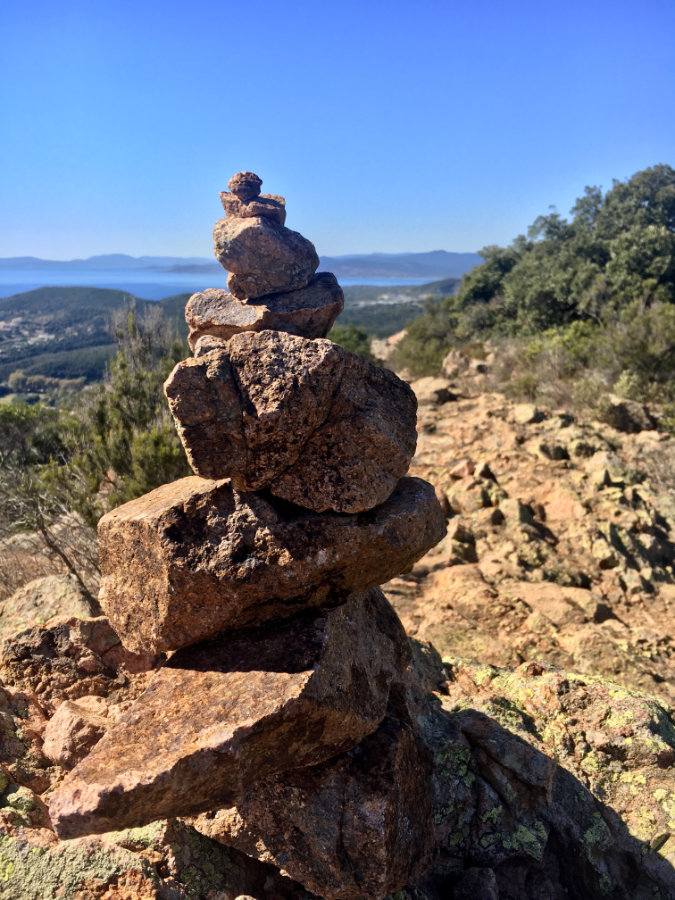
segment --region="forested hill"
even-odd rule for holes
[[[554,211],[536,218],[526,236],[518,235],[508,247],[488,246],[481,251],[484,262],[465,275],[456,293],[428,310],[428,315],[415,321],[400,346],[399,363],[417,374],[433,374],[450,349],[476,342],[500,343],[500,357],[514,360],[502,374],[531,399],[542,399],[553,383],[566,386],[556,400],[585,396],[590,402],[610,391],[640,401],[675,402],[675,171],[670,165],[656,165],[612,186],[604,195],[600,187],[587,187],[566,219]]]
[[[45,379],[83,379],[87,382],[100,380],[116,347],[111,321],[133,308],[141,318],[151,311],[161,310],[162,318],[180,338],[188,336],[183,312],[190,294],[183,293],[157,301],[145,300],[125,291],[88,287],[45,287],[0,299],[0,389],[16,391],[21,394],[36,392],[44,394]],[[377,337],[384,337],[400,330],[422,313],[425,298],[447,296],[456,288],[459,279],[447,278],[440,281],[421,285],[388,286],[356,285],[345,288],[345,310],[340,319],[340,325],[354,325]]]
[[[161,307],[164,317],[170,320],[179,334],[186,334],[184,309],[188,294],[168,298],[158,303],[136,297],[128,292],[88,287],[44,287],[31,291],[0,299],[0,381],[5,381],[13,371],[21,370],[27,375],[41,375],[58,378],[84,378],[88,381],[101,379],[106,364],[116,347],[110,325],[113,314],[133,306],[141,316],[151,308]]]

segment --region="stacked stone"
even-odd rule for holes
[[[342,307],[342,294],[332,274],[314,274],[319,260],[307,239],[285,227],[284,198],[260,194],[260,178],[240,172],[221,196],[227,216],[214,227],[216,255],[228,272],[228,289],[193,295],[185,309],[194,357],[177,364],[164,389],[195,475],[164,486],[105,515],[100,523],[101,605],[128,650],[173,653],[128,712],[77,765],[51,797],[49,814],[61,838],[142,825],[159,818],[190,815],[198,830],[277,866],[324,898],[380,898],[406,884],[428,860],[434,843],[426,766],[401,685],[411,655],[404,629],[378,586],[408,568],[444,535],[444,518],[431,485],[406,475],[416,444],[414,393],[392,373],[371,365],[324,338]]]

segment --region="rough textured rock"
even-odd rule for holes
[[[0,605],[0,640],[4,640],[26,629],[47,624],[56,618],[71,617],[85,618],[96,614],[101,611],[94,609],[91,599],[77,581],[73,575],[50,575],[31,580]]]
[[[601,898],[670,897],[675,890],[674,849],[669,838],[673,820],[672,766],[675,755],[672,715],[653,699],[600,682],[526,663],[514,671],[447,660],[447,680],[434,706],[426,695],[418,717],[427,745],[434,755],[433,796],[437,840],[442,849],[433,869],[422,883],[423,896],[446,897],[437,885],[460,885],[468,868],[480,868],[501,897]]]
[[[270,495],[234,492],[229,481],[212,482],[192,476],[159,488],[108,513],[99,524],[102,580],[100,599],[116,631],[129,648],[141,652],[176,649],[231,629],[285,617],[309,606],[337,605],[351,594],[379,584],[407,568],[445,533],[445,520],[431,485],[416,479],[403,478],[390,498],[376,509],[359,515],[317,514],[280,501]]]
[[[515,898],[522,900],[585,898],[618,900],[675,895],[675,856],[671,752],[675,754],[675,725],[668,708],[651,698],[602,681],[527,664],[511,671],[453,660],[442,665],[431,647],[415,643],[415,669],[424,675],[426,687],[421,691],[413,672],[405,673],[413,715],[433,762],[431,781],[437,854],[424,874],[395,894],[396,900],[444,900],[457,896]],[[4,880],[0,885],[13,900],[36,900],[61,895],[67,900],[97,897],[202,900],[250,895],[258,900],[318,900],[315,896],[274,868],[219,844],[176,820],[61,843],[50,829],[39,796],[54,780],[45,757],[40,752],[38,705],[22,694],[0,689],[0,757],[12,783],[6,789],[0,775],[0,858]],[[157,894],[143,894],[152,885]]]
[[[66,768],[72,768],[85,757],[106,731],[110,723],[105,717],[81,703],[64,700],[46,726],[44,736],[43,752],[53,762]]]
[[[215,255],[224,268],[230,272],[227,281],[228,291],[238,299],[255,298],[278,292],[291,291],[305,287],[319,265],[319,259],[313,244],[297,232],[291,230],[266,216],[243,217],[227,217],[219,220],[213,228]]]
[[[50,715],[65,700],[74,700],[86,695],[110,696],[115,703],[137,696],[144,688],[149,671],[160,663],[163,657],[155,654],[142,653],[136,654],[124,648],[105,616],[88,619],[70,619],[47,628],[35,628],[19,634],[4,643],[2,650],[0,672],[3,682],[14,689],[37,695],[42,706]]]
[[[604,407],[602,411],[604,421],[618,431],[631,434],[654,429],[656,425],[656,421],[645,405],[632,400],[610,394],[606,395]]]
[[[198,339],[205,335],[210,335],[227,340],[235,334],[245,331],[277,330],[297,335],[310,339],[322,338],[327,335],[344,305],[344,295],[332,273],[317,273],[304,288],[282,294],[274,294],[245,303],[233,297],[227,291],[210,289],[193,295],[186,306],[185,316],[189,327],[188,342],[194,353]]]
[[[236,808],[205,813],[192,822],[201,833],[278,866],[297,881],[326,900],[376,900],[405,886],[421,873],[434,847],[431,802],[426,782],[430,761],[422,750],[400,701],[389,713],[376,732],[351,751],[319,765],[262,780],[248,790]]]
[[[390,371],[371,365],[328,340],[311,341],[276,331],[236,334],[224,349],[178,363],[164,387],[190,463],[197,474],[211,478],[231,477],[238,490],[258,490],[266,486],[278,496],[317,511],[359,512],[373,507],[385,500],[408,468],[416,443],[414,393]]]
[[[232,634],[213,642],[178,651],[154,676],[144,694],[70,774],[48,800],[54,830],[63,838],[144,824],[165,816],[203,812],[215,805],[232,805],[255,780],[294,768],[313,765],[355,746],[377,727],[385,714],[391,681],[408,663],[410,651],[405,633],[383,594],[376,589],[350,598],[346,604],[332,611],[306,613],[283,623]]]
[[[88,837],[61,842],[49,830],[18,826],[2,832],[0,896],[18,900],[45,900],[58,897],[64,900],[207,900],[233,900],[244,892],[261,900],[315,900],[306,891],[269,865],[261,863],[199,834],[192,828],[176,820],[156,822],[144,828],[123,830],[98,837]]]
[[[229,192],[220,192],[220,198],[227,217],[242,218],[263,217],[268,218],[284,226],[286,218],[285,199],[277,195],[264,194],[248,201],[244,201]]]
[[[601,676],[675,703],[675,669],[671,636],[675,628],[675,441],[666,434],[650,430],[628,435],[599,422],[588,422],[541,407],[515,406],[499,394],[480,394],[440,407],[420,406],[420,434],[411,473],[429,481],[446,494],[460,530],[448,536],[405,575],[384,586],[410,634],[433,642],[439,651],[507,667],[530,659],[584,674]],[[554,459],[540,450],[543,444],[565,448],[570,459]],[[476,470],[454,478],[461,460],[473,460]],[[472,544],[457,539],[472,533]],[[480,463],[488,461],[491,478]]]
[[[444,378],[431,376],[427,376],[415,382],[415,392],[420,406],[427,405],[440,405],[450,402],[456,401],[458,397],[456,391],[451,389],[450,382]]]

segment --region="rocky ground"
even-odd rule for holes
[[[570,414],[510,403],[502,395],[486,392],[480,371],[458,385],[446,379],[415,383],[420,402],[418,451],[411,472],[435,484],[448,516],[448,536],[407,573],[384,586],[414,642],[415,668],[425,687],[410,677],[405,703],[422,728],[429,765],[437,855],[425,877],[395,894],[393,900],[617,898],[675,898],[675,726],[669,704],[675,695],[672,640],[675,606],[675,441],[630,410],[615,420],[622,430],[601,423],[576,421]],[[313,896],[274,868],[204,836],[186,821],[172,820],[95,837],[59,842],[51,829],[43,799],[141,691],[158,659],[125,652],[104,619],[84,618],[83,600],[71,586],[58,610],[48,599],[55,590],[53,579],[5,601],[0,618],[6,638],[0,670],[0,897],[129,900],[133,898],[308,900]],[[11,637],[17,624],[36,626]]]
[[[535,661],[581,673],[609,678],[626,687],[642,690],[671,703],[675,697],[673,632],[675,628],[675,440],[657,429],[628,433],[598,422],[580,422],[569,414],[509,402],[499,393],[477,393],[447,402],[449,384],[441,379],[425,379],[415,384],[420,401],[418,450],[410,473],[429,480],[441,493],[449,516],[447,536],[407,574],[384,587],[411,636],[433,641],[440,653],[502,667]]]

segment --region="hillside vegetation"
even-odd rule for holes
[[[675,169],[659,164],[615,185],[605,193],[598,187],[587,187],[566,220],[554,210],[535,219],[526,236],[520,235],[507,247],[489,246],[480,251],[484,262],[464,276],[455,295],[427,305],[426,314],[413,323],[398,349],[397,362],[419,376],[436,373],[449,349],[463,347],[481,356],[488,341],[502,363],[501,376],[515,396],[596,407],[606,393],[613,392],[632,399],[672,404],[675,399]]]

